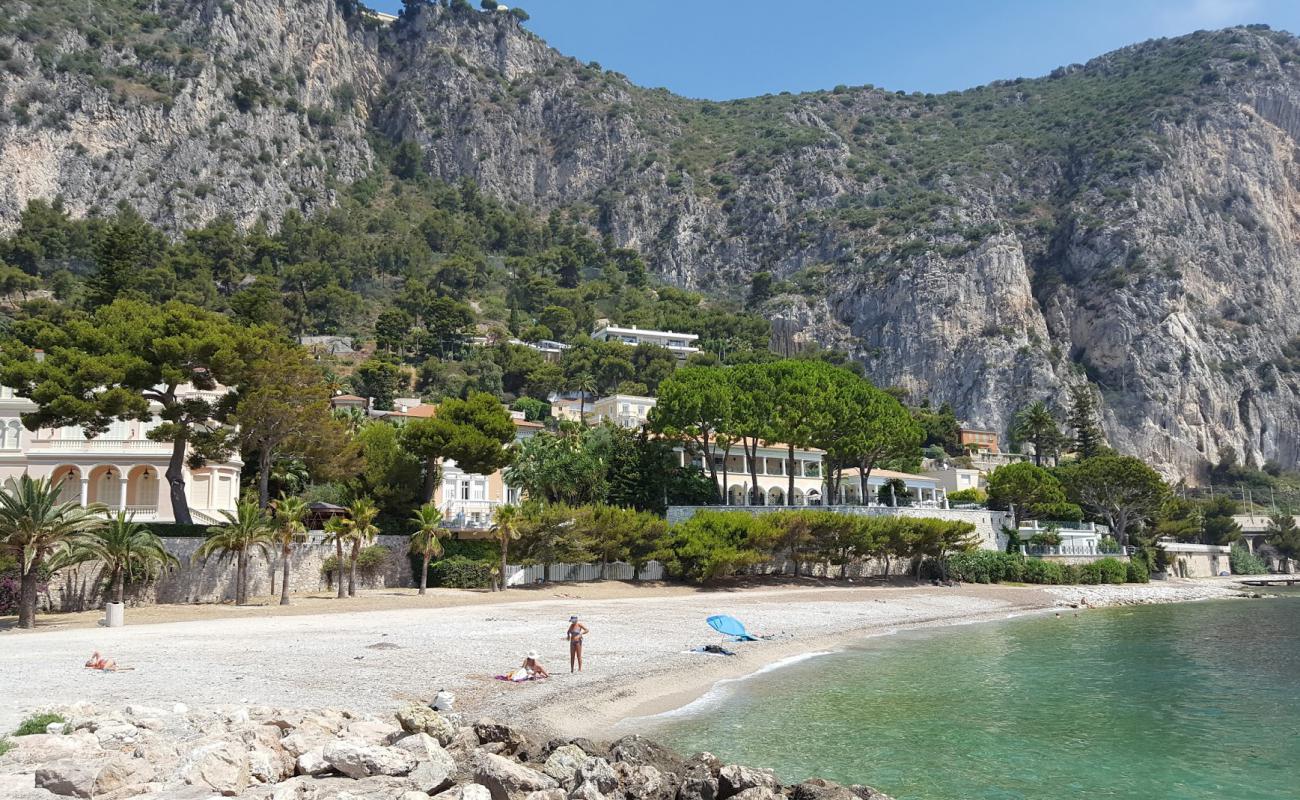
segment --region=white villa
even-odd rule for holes
[[[656,405],[656,398],[643,396],[617,394],[595,399],[588,405],[587,420],[590,424],[598,425],[606,421],[623,428],[639,428],[647,422],[650,409]]]
[[[442,481],[435,490],[433,501],[442,513],[442,527],[458,532],[464,539],[484,535],[492,528],[494,509],[506,504],[518,504],[522,501],[521,490],[505,483],[502,469],[487,475],[467,472],[460,469],[454,460],[444,460],[442,464]],[[525,420],[522,414],[513,415],[515,430],[515,442],[530,438],[543,428],[542,424]]]
[[[147,422],[116,420],[104,434],[87,440],[79,426],[26,431],[19,416],[36,408],[31,401],[15,396],[9,387],[0,387],[0,481],[9,484],[24,473],[36,478],[47,477],[61,485],[62,501],[82,504],[102,503],[114,512],[124,509],[138,521],[175,522],[175,518],[164,475],[171,455],[172,443],[148,440],[147,433],[161,423],[157,417]],[[199,469],[183,468],[187,497],[193,519],[202,525],[224,522],[221,511],[234,511],[239,498],[239,480],[242,462],[236,452],[225,462],[213,463]],[[219,396],[220,392],[181,391],[181,396]]]
[[[686,333],[640,329],[634,326],[628,327],[615,326],[607,320],[599,320],[591,336],[592,340],[613,341],[633,346],[640,344],[647,344],[661,346],[671,351],[680,360],[684,360],[691,354],[700,351],[695,344],[699,339],[698,335]]]
[[[864,503],[856,470],[845,470],[837,497],[830,499],[823,468],[824,451],[814,448],[797,448],[792,461],[786,444],[762,442],[756,450],[757,484],[762,493],[763,505],[778,506],[867,505],[901,505],[902,497],[880,503],[879,492],[890,480],[901,480],[911,495],[911,504],[926,507],[947,507],[946,494],[937,481],[930,477],[880,469],[873,470],[868,479],[868,495]],[[712,453],[719,485],[727,485],[726,500],[728,505],[749,505],[751,478],[748,459],[739,441],[725,454],[715,446]],[[708,472],[702,458],[679,449],[682,465],[693,464]],[[794,477],[794,492],[787,498],[791,472]]]

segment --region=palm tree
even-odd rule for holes
[[[113,602],[123,604],[127,576],[137,570],[149,578],[178,564],[178,559],[166,550],[160,538],[150,530],[137,523],[123,511],[119,511],[107,524],[80,536],[73,544],[71,562],[100,561],[109,573]]]
[[[422,566],[419,585],[419,595],[426,594],[428,568],[432,557],[440,557],[443,553],[443,547],[439,539],[441,517],[441,513],[433,503],[427,503],[419,508],[410,520],[415,523],[417,530],[411,539],[410,552],[422,556]]]
[[[232,556],[236,563],[236,605],[244,605],[247,600],[247,559],[250,551],[257,550],[266,558],[270,558],[270,547],[275,541],[271,523],[263,514],[257,499],[240,501],[234,514],[228,511],[220,512],[227,520],[226,524],[212,526],[207,529],[208,535],[195,553],[194,558],[205,560],[218,552],[222,560]]]
[[[343,580],[344,555],[343,551],[344,543],[348,536],[348,527],[346,522],[342,517],[334,516],[326,520],[323,527],[326,536],[324,541],[328,544],[334,544],[336,549],[335,569],[337,584],[337,598],[342,599],[346,595]]]
[[[34,480],[25,474],[19,477],[17,484],[0,491],[0,551],[12,555],[19,564],[21,571],[18,627],[33,628],[35,623],[38,575],[43,564],[51,556],[68,548],[76,538],[104,524],[105,506],[97,503],[84,508],[75,503],[59,503],[61,487],[44,478]]]
[[[307,531],[304,521],[308,511],[307,504],[301,498],[282,495],[272,503],[275,522],[275,537],[281,546],[282,566],[282,573],[280,605],[290,605],[289,588],[293,544],[304,539]]]
[[[493,512],[494,532],[500,547],[501,556],[499,586],[503,592],[507,587],[506,583],[507,577],[506,573],[509,542],[519,538],[520,509],[517,505],[506,504],[497,507]]]
[[[349,565],[348,596],[355,597],[357,563],[362,547],[372,541],[377,534],[379,529],[372,523],[378,513],[378,509],[369,497],[363,497],[354,501],[348,508],[347,532],[346,537],[351,543],[351,556]]]
[[[584,372],[580,374],[575,378],[574,387],[580,394],[580,424],[586,424],[585,413],[586,401],[589,393],[594,394],[597,390],[597,384],[594,377],[589,373]]]

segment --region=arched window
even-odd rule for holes
[[[21,448],[21,440],[22,424],[17,420],[11,420],[8,424],[8,433],[5,437],[4,449],[17,450]]]

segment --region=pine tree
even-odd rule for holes
[[[1074,432],[1074,449],[1080,458],[1091,458],[1103,453],[1106,448],[1106,439],[1098,421],[1096,400],[1090,386],[1083,385],[1071,389],[1072,405],[1067,422]]]

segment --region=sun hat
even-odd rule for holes
[[[570,622],[577,622],[578,620],[578,616],[576,615],[572,615],[569,619]]]
[[[540,657],[538,651],[534,650],[530,650],[526,655],[528,659],[536,660]]]

